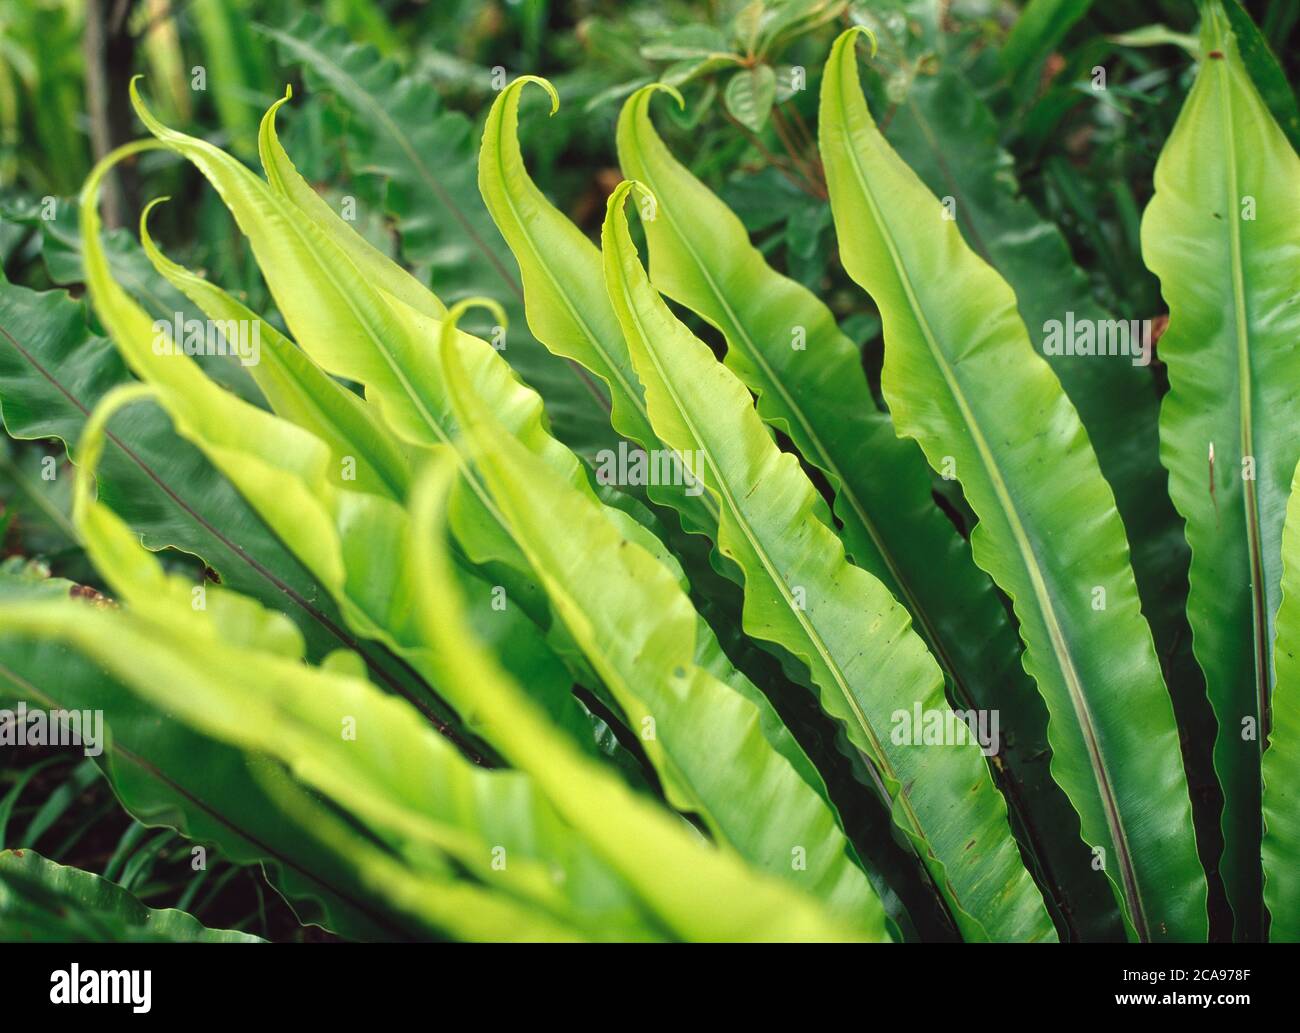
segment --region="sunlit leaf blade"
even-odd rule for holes
[[[136,97],[139,112],[159,138],[194,162],[217,187],[250,239],[280,307],[303,348],[328,372],[363,383],[376,413],[403,440],[406,452],[452,447],[457,425],[440,368],[427,362],[428,342],[438,340],[441,324],[372,285],[359,272],[342,245],[218,148],[159,124]],[[425,672],[428,666],[410,640],[410,615],[402,592],[392,592],[389,578],[404,585],[410,578],[393,546],[405,516],[339,479],[337,463],[374,451],[369,445],[334,456],[334,466],[321,462],[320,449],[254,412],[240,417],[236,399],[217,391],[191,368],[178,369],[144,350],[140,318],[123,310],[122,331],[114,336],[137,370],[152,381],[170,384],[163,401],[186,415],[182,430],[216,458],[263,515],[340,599],[349,622],[367,636],[378,638]],[[568,482],[590,492],[581,461],[549,433],[540,397],[519,382],[510,366],[485,341],[460,333],[465,362],[475,384],[505,425]],[[520,592],[530,591],[532,575],[473,470],[461,462],[463,476],[453,500],[452,521],[460,545],[472,561],[505,563],[521,579]],[[294,412],[304,425],[327,444],[352,427],[354,440],[371,433],[369,423],[356,427],[355,411],[324,429],[316,413]],[[547,682],[543,696],[566,714],[576,705],[556,684]],[[316,535],[301,533],[293,510],[317,511]],[[311,373],[310,364],[298,363],[300,377]],[[201,290],[202,283],[188,279],[187,290]],[[297,492],[302,496],[291,506],[284,500]],[[285,342],[272,336],[270,343],[282,350]],[[216,299],[209,288],[203,295],[210,305]],[[319,402],[327,385],[313,388]],[[546,615],[531,614],[545,628]],[[99,278],[95,290],[109,291]]]
[[[513,765],[530,774],[558,811],[614,869],[621,873],[667,928],[683,938],[710,940],[810,940],[879,938],[878,930],[854,916],[834,916],[788,884],[745,867],[734,853],[713,847],[675,818],[630,792],[606,771],[589,763],[555,735],[543,717],[473,638],[461,616],[461,598],[450,578],[445,549],[439,543],[448,470],[431,472],[421,486],[413,506],[412,551],[419,572],[417,606],[429,645],[446,669],[445,681],[472,695],[486,733]]]
[[[1273,720],[1267,748],[1262,757],[1262,781],[1264,900],[1270,916],[1268,931],[1271,942],[1300,942],[1300,872],[1295,861],[1300,852],[1300,489],[1300,480],[1294,480],[1282,540],[1282,569],[1281,602],[1276,619],[1276,639],[1273,652],[1276,680],[1272,701]]]
[[[174,942],[245,943],[261,942],[259,937],[237,931],[207,928],[191,915],[181,910],[149,908],[122,886],[89,872],[55,863],[30,850],[9,850],[0,852],[0,939],[12,942]]]
[[[0,619],[9,634],[45,636],[68,643],[92,657],[169,716],[249,751],[269,753],[290,768],[295,778],[323,792],[360,817],[387,843],[386,866],[377,870],[371,854],[351,847],[339,853],[382,907],[417,919],[420,924],[468,939],[574,939],[570,915],[547,914],[562,903],[546,899],[550,880],[525,861],[533,854],[528,839],[539,825],[529,800],[511,789],[511,774],[484,771],[463,758],[406,704],[355,678],[308,667],[288,658],[207,642],[200,652],[152,621],[68,602],[31,604],[16,612],[0,605]],[[522,856],[514,874],[485,889],[474,889],[456,874],[465,869],[481,874],[491,871],[493,844],[516,849]],[[551,842],[572,851],[578,844],[552,821]],[[463,785],[465,779],[494,779],[494,792]],[[599,915],[592,926],[618,930],[615,915]],[[359,724],[355,740],[339,735],[350,719]],[[486,826],[469,836],[465,826]]]
[[[1214,757],[1224,796],[1222,872],[1240,938],[1257,938],[1262,932],[1260,838],[1260,757],[1269,729],[1269,701],[1273,680],[1271,653],[1281,580],[1281,538],[1291,478],[1300,455],[1300,429],[1291,412],[1299,370],[1300,307],[1295,305],[1296,269],[1300,267],[1300,160],[1252,84],[1220,4],[1204,7],[1201,69],[1155,169],[1155,194],[1142,222],[1143,253],[1170,309],[1170,323],[1158,346],[1171,383],[1161,411],[1160,440],[1174,503],[1184,518],[1192,555],[1188,606],[1195,655],[1203,668],[1219,728]]]
[[[1079,414],[1125,523],[1142,603],[1171,683],[1190,666],[1196,678],[1184,605],[1187,554],[1181,519],[1167,497],[1167,472],[1160,463],[1157,427],[1160,400],[1148,356],[1140,354],[1096,355],[1069,354],[1047,346],[1052,321],[1105,326],[1118,315],[1095,303],[1086,273],[1075,263],[1061,231],[1039,214],[1010,174],[1011,156],[999,147],[997,121],[980,99],[972,83],[953,70],[916,80],[890,122],[886,136],[898,153],[939,198],[950,199],[950,212],[972,250],[997,270],[1014,291],[1031,340],[1038,344]]]
[[[535,338],[557,354],[580,363],[607,384],[612,401],[612,425],[625,438],[649,450],[658,445],[646,413],[642,388],[633,371],[619,324],[604,289],[599,250],[569,219],[551,204],[528,176],[518,144],[518,106],[526,84],[535,82],[550,94],[554,111],[559,99],[549,81],[525,75],[509,84],[495,99],[485,124],[479,161],[479,187],[492,218],[513,252],[521,274],[529,326]],[[675,486],[646,485],[650,499],[680,511],[685,528],[712,535],[717,527],[716,506],[704,495],[688,495]]]
[[[1255,24],[1239,0],[1225,0],[1223,7],[1230,28],[1236,38],[1242,61],[1263,100],[1294,147],[1300,147],[1300,108],[1297,104],[1295,92],[1264,35]]]
[[[645,222],[652,283],[670,297],[699,314],[723,333],[728,346],[724,362],[757,395],[759,416],[789,437],[804,459],[825,474],[834,491],[840,535],[852,560],[882,581],[911,614],[915,626],[951,682],[954,703],[963,708],[1000,708],[1004,735],[998,766],[1012,815],[1022,823],[1025,841],[1042,860],[1044,880],[1060,900],[1060,914],[1071,929],[1089,897],[1112,900],[1106,884],[1087,864],[1059,814],[1068,804],[1049,777],[1044,749],[1046,716],[1040,699],[1019,663],[1020,643],[990,580],[971,560],[968,547],[932,497],[929,466],[913,441],[897,438],[888,417],[877,410],[855,345],[837,328],[831,313],[809,290],[771,269],[731,210],[672,156],[649,120],[653,87],[636,92],[624,105],[618,131],[620,161],[627,177],[646,183],[655,198],[655,218]]]
[[[510,255],[492,224],[475,184],[476,166],[471,122],[461,113],[445,110],[437,91],[419,77],[403,76],[395,63],[381,59],[370,47],[352,45],[345,34],[311,14],[303,14],[291,27],[262,30],[276,41],[287,61],[301,65],[308,80],[334,91],[367,127],[365,163],[387,180],[387,204],[396,216],[404,254],[419,267],[431,267],[433,291],[447,304],[471,295],[489,295],[503,300],[513,329],[504,354],[524,379],[544,397],[559,438],[584,456],[614,443],[609,424],[609,397],[586,371],[551,354],[528,335],[523,314],[523,291],[510,269]],[[486,335],[493,327],[486,325],[473,328]]]
[[[248,403],[217,386],[180,350],[155,349],[151,320],[108,275],[95,208],[99,178],[116,157],[110,154],[87,182],[81,213],[88,285],[95,308],[131,367],[152,386],[181,434],[196,445],[232,482],[339,607],[346,627],[359,637],[380,642],[423,673],[428,666],[410,653],[409,572],[391,545],[401,539],[406,514],[399,501],[351,489],[325,443],[308,432]],[[519,611],[513,609],[504,622],[519,649],[506,652],[511,664],[538,665],[535,685],[542,697],[564,711],[573,707],[563,670],[547,660],[549,652]],[[422,678],[387,685],[419,706],[441,730],[464,741],[446,708]],[[505,379],[519,391],[525,392],[498,358]],[[540,407],[530,392],[525,417]],[[494,360],[496,355],[482,342],[477,342]]]
[[[884,914],[826,802],[767,741],[759,702],[728,686],[702,666],[697,643],[698,616],[674,573],[612,523],[594,500],[552,477],[548,468],[506,432],[466,384],[451,334],[445,334],[441,350],[462,426],[473,442],[476,461],[521,547],[544,584],[558,618],[563,620],[639,735],[678,809],[698,812],[713,832],[754,866],[787,879],[882,939]]]
[[[102,489],[124,513],[151,549],[176,548],[199,557],[227,584],[291,614],[304,632],[312,657],[321,657],[335,648],[359,646],[317,581],[279,541],[199,451],[177,437],[166,415],[154,405],[139,405],[122,414],[111,428],[108,451],[101,471]],[[16,285],[0,284],[0,402],[8,432],[18,438],[55,438],[72,445],[73,458],[88,413],[111,387],[131,379],[128,371],[107,341],[89,331],[84,308],[62,291],[36,292]],[[384,679],[410,687],[411,677],[375,648],[368,648],[367,659]],[[146,319],[147,345],[152,339],[152,323]]]
[[[437,317],[445,313],[445,306],[431,291],[389,257],[381,253],[352,228],[302,177],[280,143],[276,130],[276,113],[293,95],[288,89],[285,96],[270,107],[263,117],[259,128],[258,145],[261,160],[269,185],[309,219],[339,247],[368,281],[426,315]]]
[[[349,260],[321,230],[301,219],[262,183],[217,148],[160,126],[152,123],[175,147],[198,162],[219,186],[257,245],[286,259],[271,278],[309,349],[373,389],[374,409],[342,408],[321,373],[307,360],[293,360],[291,375],[259,373],[279,401],[294,393],[288,412],[303,421],[301,428],[253,408],[208,380],[186,354],[153,347],[145,315],[106,274],[94,205],[99,178],[117,155],[105,159],[88,182],[81,214],[91,296],[120,350],[174,416],[180,433],[195,443],[220,467],[338,603],[349,628],[395,652],[427,681],[431,665],[410,624],[410,567],[402,550],[406,517],[394,477],[383,477],[382,451],[362,439],[375,433],[373,413],[378,412],[410,454],[449,447],[455,424],[437,365],[423,361],[423,340],[436,340],[440,324],[359,281]],[[506,665],[586,751],[597,752],[591,716],[570,693],[573,680],[545,641],[546,616],[526,609],[531,574],[464,463],[466,479],[452,506],[460,546],[480,560],[502,560],[516,568],[503,584],[499,568],[488,575],[464,562],[458,565],[489,639],[503,650]],[[462,335],[474,381],[509,427],[573,483],[586,485],[581,462],[547,432],[540,400],[486,342]],[[423,681],[403,694],[423,708],[443,732],[465,741]],[[371,495],[343,470],[362,466],[378,456],[367,482],[385,481],[383,494]],[[191,277],[185,286],[209,303],[223,304],[218,294]],[[508,583],[511,603],[505,608],[495,605]],[[287,341],[271,338],[288,363]],[[321,319],[321,307],[337,316],[336,324]],[[304,295],[319,301],[319,306],[303,305]],[[605,747],[623,762],[620,747]],[[465,747],[486,754],[482,743]]]
[[[1198,833],[1203,864],[1212,864],[1219,851],[1217,785],[1209,753],[1214,727],[1201,673],[1193,655],[1185,606],[1188,553],[1181,519],[1168,497],[1168,475],[1159,459],[1159,400],[1152,349],[1145,354],[1083,355],[1047,347],[1053,324],[1121,328],[1127,343],[1130,324],[1093,300],[1093,286],[1074,260],[1061,230],[1040,215],[1012,177],[1012,156],[999,147],[1000,126],[972,83],[949,63],[933,76],[918,76],[895,111],[884,135],[935,195],[945,200],[969,247],[998,271],[1013,289],[1032,341],[1040,347],[1080,417],[1125,525],[1143,613],[1150,624],[1180,726]],[[1103,879],[1095,877],[1085,885],[1071,884],[1074,917],[1088,937],[1123,934],[1118,909]],[[1027,753],[1043,756],[1043,775],[1046,779],[1046,712],[1041,727],[1024,746]],[[1077,839],[1077,830],[1062,829],[1063,834]]]
[[[48,710],[103,710],[110,742],[96,760],[125,808],[146,826],[167,826],[239,864],[261,863],[271,880],[293,908],[300,921],[362,940],[406,939],[419,935],[419,926],[402,923],[367,901],[364,887],[347,864],[320,847],[298,822],[287,818],[281,799],[294,791],[279,765],[254,757],[176,723],[159,719],[159,712],[94,663],[58,641],[7,634],[0,640],[0,687],[8,696]],[[0,576],[0,602],[23,606],[60,595],[67,597],[70,584],[33,584]],[[306,809],[312,801],[301,798],[300,805]]]
[[[972,534],[973,557],[1011,597],[1026,646],[1025,664],[1048,705],[1053,775],[1079,811],[1085,849],[1102,848],[1106,870],[1139,939],[1203,939],[1207,932],[1205,877],[1197,858],[1176,727],[1148,628],[1141,615],[1122,524],[1074,408],[1031,344],[1006,281],[971,253],[942,207],[882,138],[861,95],[852,29],[836,41],[822,82],[820,141],[844,268],[872,295],[882,313],[886,343],[883,388],[898,433],[918,439],[932,466],[955,474],[980,521]]]
[[[304,665],[272,630],[290,626],[282,615],[219,588],[208,589],[205,607],[192,608],[186,579],[166,575],[116,515],[90,497],[90,473],[81,474],[76,521],[98,568],[126,603],[125,608],[92,608],[67,600],[0,606],[0,623],[15,635],[46,635],[76,646],[167,716],[253,755],[276,759],[301,783],[326,796],[370,827],[387,853],[395,878],[382,890],[367,862],[369,851],[344,854],[368,890],[392,908],[459,936],[478,939],[567,939],[591,935],[642,938],[631,899],[535,794],[525,775],[479,768],[438,735],[408,703],[381,692],[337,660],[315,669]],[[495,864],[496,850],[513,856],[511,864]],[[93,473],[95,440],[84,446]],[[301,804],[281,798],[291,817]],[[131,396],[121,394],[105,406],[123,404]]]
[[[438,338],[439,322],[370,283],[335,239],[232,157],[210,143],[164,126],[149,112],[132,83],[132,100],[142,121],[159,140],[194,164],[213,184],[247,236],[267,283],[297,343],[328,373],[362,384],[384,421],[406,444],[420,448],[450,447],[456,428],[439,372],[426,361],[429,342]],[[519,382],[509,364],[486,341],[465,336],[474,346],[472,369],[479,389],[489,393],[504,422],[550,459],[563,476],[575,481],[584,477],[578,458],[550,435],[540,397]],[[518,558],[476,479],[467,471],[455,508],[457,536],[475,561],[502,560],[518,565]]]
[[[399,448],[374,408],[329,376],[289,339],[218,286],[166,258],[151,238],[146,224],[152,204],[141,214],[140,237],[146,254],[160,274],[198,306],[214,326],[228,328],[251,339],[256,328],[257,352],[250,347],[248,369],[274,413],[310,431],[325,442],[337,459],[350,456],[359,461],[345,468],[357,490],[404,499],[411,479],[410,457]],[[341,481],[346,471],[341,462],[335,469]]]
[[[824,709],[841,722],[849,741],[874,767],[898,825],[929,869],[963,933],[973,937],[1042,939],[1056,936],[1042,902],[1021,861],[1007,825],[1006,809],[973,742],[929,748],[895,742],[898,711],[948,711],[941,672],[911,628],[906,612],[874,577],[847,562],[841,542],[815,513],[819,497],[793,456],[780,452],[755,412],[747,389],[678,321],[651,286],[630,237],[623,205],[632,183],[624,183],[612,194],[602,238],[607,285],[645,391],[651,419],[661,440],[685,454],[694,455],[702,482],[718,501],[721,513],[719,547],[745,571],[744,629],[754,637],[778,643],[808,666]]]

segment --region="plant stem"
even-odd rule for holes
[[[793,186],[802,191],[816,196],[820,196],[815,186],[805,178],[795,174],[789,163],[776,156],[768,149],[759,136],[741,123],[732,115],[724,110],[725,117],[734,125],[741,130],[760,153],[768,165],[774,168],[784,176]]]
[[[804,177],[814,189],[814,193],[823,200],[828,196],[824,183],[819,180],[816,169],[812,163],[800,154],[801,147],[793,138],[790,127],[779,106],[774,106],[772,110],[774,128],[784,147]]]

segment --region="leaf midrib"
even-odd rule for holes
[[[421,159],[418,152],[384,107],[373,100],[370,90],[362,86],[350,73],[311,42],[297,39],[271,27],[264,27],[266,31],[280,42],[304,56],[310,54],[313,60],[331,69],[333,75],[347,84],[357,97],[364,98],[366,108],[405,154],[422,179],[473,242],[475,246],[489,261],[510,290],[522,299],[522,289],[436,178]]]
[[[1225,59],[1211,59],[1211,67],[1217,67],[1218,93],[1225,128],[1228,199],[1224,220],[1228,225],[1238,383],[1239,435],[1243,457],[1253,456],[1253,383],[1239,207],[1239,172],[1236,148],[1235,122],[1231,100],[1231,71]],[[1258,495],[1254,478],[1244,479],[1243,502],[1249,554],[1255,687],[1259,724],[1257,739],[1261,755],[1267,741],[1269,726],[1270,671],[1268,634],[1264,594],[1265,590]],[[1222,24],[1215,18],[1216,39],[1222,45]]]
[[[299,52],[309,51],[322,64],[327,65],[359,95],[366,100],[366,107],[405,154],[422,179],[443,206],[461,226],[478,250],[484,255],[510,291],[523,301],[524,296],[521,286],[469,221],[465,214],[421,159],[413,144],[381,105],[373,101],[369,90],[364,87],[347,71],[312,44],[297,40],[269,27],[265,30],[282,43]],[[570,367],[601,408],[607,408],[606,400],[584,372]]]
[[[883,239],[901,287],[933,361],[954,399],[1013,535],[1051,641],[1059,669],[1079,723],[1119,863],[1130,917],[1141,940],[1149,940],[1149,930],[1123,822],[1101,751],[1099,737],[1072,654],[1055,611],[1032,542],[1020,518],[1000,470],[968,402],[926,318],[895,241],[882,218],[879,205],[871,190],[854,147],[846,143],[842,150],[847,155],[858,186]],[[849,131],[843,76],[838,77],[838,102],[846,135]],[[857,56],[850,42],[851,56]]]
[[[487,510],[504,530],[505,526],[499,512],[447,431],[443,428],[383,341],[354,303],[352,296],[327,263],[322,262],[302,226],[293,216],[299,212],[286,212],[286,200],[269,187],[266,191],[282,221],[297,240],[311,266],[316,269],[343,302],[356,323],[361,326],[375,351],[385,362],[401,390],[416,408],[420,418],[433,432],[437,439],[451,451],[463,476]],[[189,143],[182,141],[179,147],[192,146],[204,151],[212,147],[205,141],[188,137]],[[237,166],[234,174],[247,176],[261,188],[265,185],[243,166]],[[326,247],[342,250],[321,231],[321,241]],[[180,136],[171,130],[160,126],[167,137]],[[383,297],[376,295],[379,304],[387,304]],[[351,262],[343,255],[344,262]]]
[[[835,686],[850,707],[857,722],[870,743],[875,756],[870,758],[899,788],[897,796],[914,834],[926,843],[930,856],[939,861],[911,804],[907,788],[890,763],[871,724],[848,685],[848,681],[820,634],[797,605],[758,537],[745,519],[726,480],[722,476],[709,449],[701,449],[705,463],[712,469],[718,492],[723,495],[728,511],[762,564],[770,582],[777,587],[786,606],[834,680]],[[666,372],[634,305],[627,279],[624,275],[620,280],[624,303],[657,373],[693,440],[701,444],[704,440]],[[949,880],[948,886],[956,903],[962,906]]]
[[[243,319],[261,322],[271,340],[295,351],[308,361],[312,361],[292,341],[235,299],[227,295],[220,288],[173,261],[155,247],[156,257],[160,262],[169,283],[189,296],[175,281],[180,279],[192,289],[231,307]],[[299,374],[299,369],[282,357],[275,343],[264,349],[261,358],[269,358],[296,391],[298,398],[327,424],[333,424],[332,415],[316,397],[309,384]],[[385,464],[375,459],[368,459],[369,464],[390,492],[392,498],[400,500],[405,494],[404,486],[393,481]],[[363,441],[354,446],[357,452],[363,454],[370,451]],[[275,178],[283,192],[283,182],[277,174]]]
[[[973,700],[958,665],[927,608],[921,605],[917,594],[866,508],[799,405],[773,370],[700,255],[689,235],[683,232],[674,214],[674,206],[661,204],[657,210],[665,211],[678,239],[688,252],[711,292],[719,304],[743,351],[760,369],[765,379],[779,394],[785,407],[799,423],[815,455],[807,457],[833,479],[836,496],[844,498],[872,542],[905,600],[908,610],[923,629],[927,640],[938,654],[941,665],[953,680],[955,686],[965,699]],[[661,197],[647,162],[643,160],[641,166],[648,185],[656,198]]]
[[[498,124],[494,152],[501,188],[499,192],[510,211],[510,215],[533,255],[536,265],[541,268],[572,319],[595,350],[604,357],[610,373],[617,382],[622,393],[639,413],[648,429],[653,429],[644,400],[632,386],[617,363],[610,355],[583,315],[574,304],[567,291],[563,290],[549,263],[543,260],[537,244],[528,230],[526,221],[521,218],[510,191],[504,185],[507,181],[502,144],[503,134]],[[716,504],[707,497],[702,497],[701,503],[715,526],[719,518]],[[641,443],[648,448],[652,440]],[[519,160],[522,167],[522,155]]]

